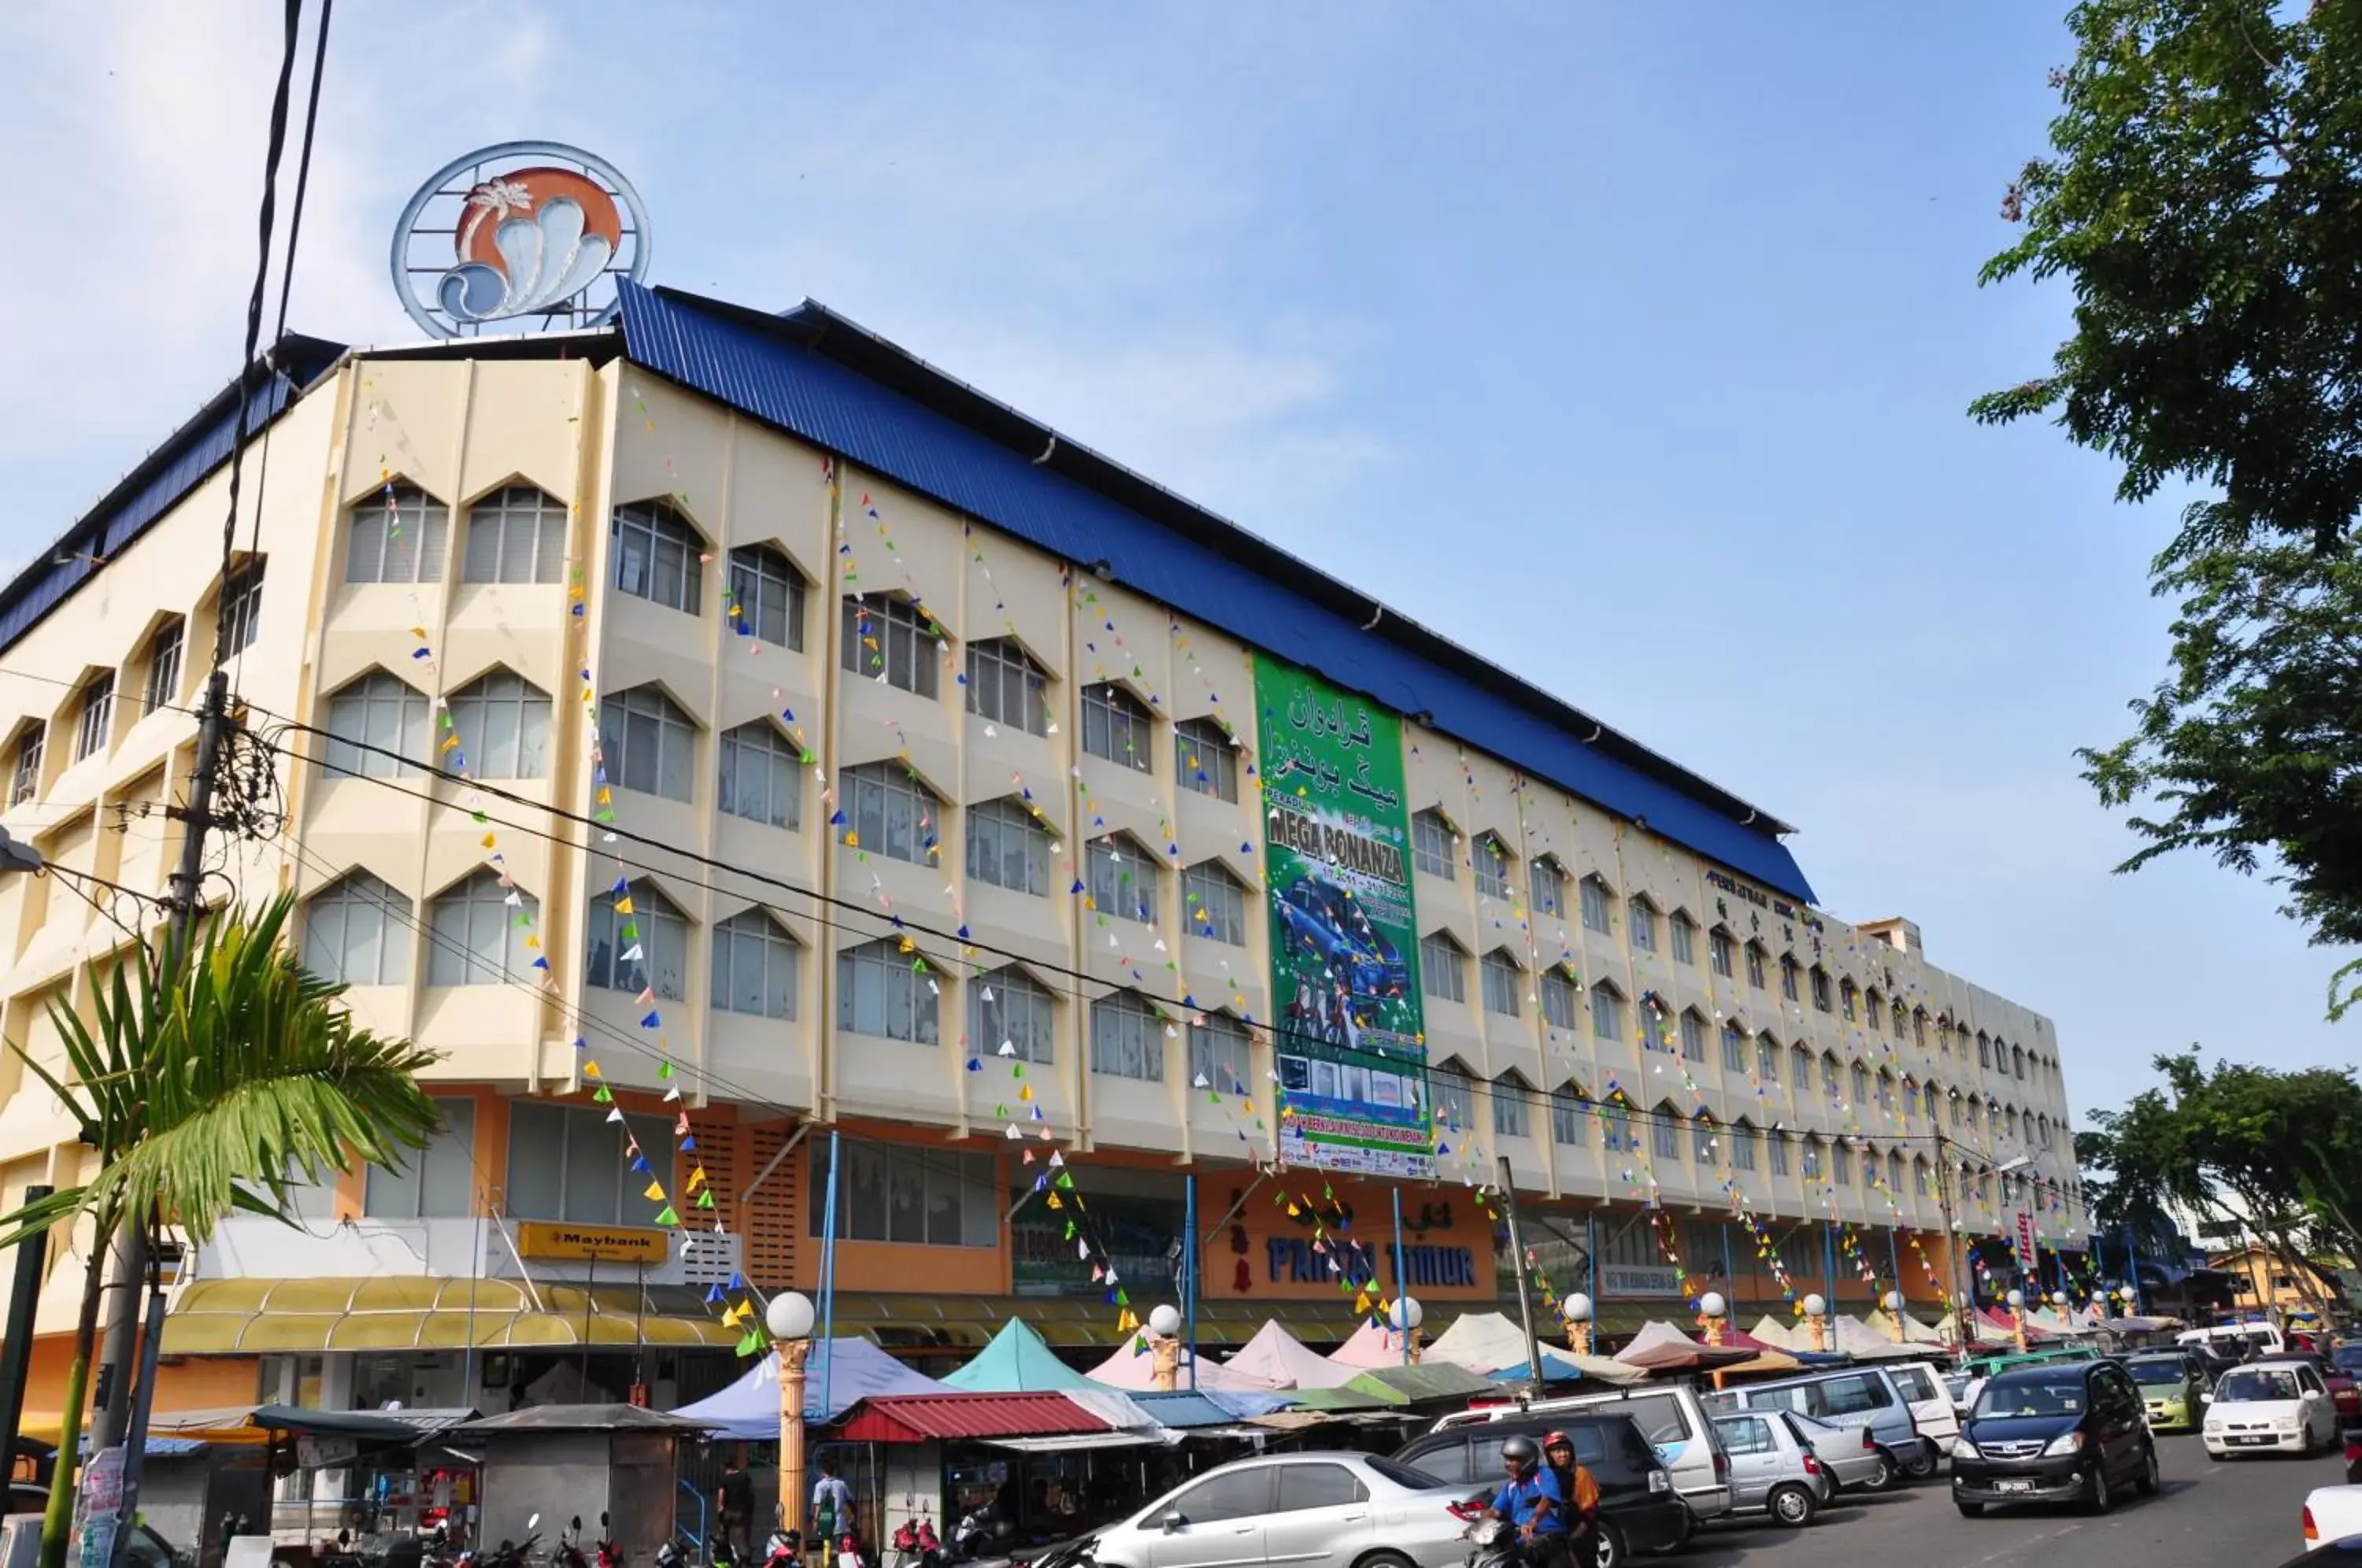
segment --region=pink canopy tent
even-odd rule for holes
[[[1670,1323],[1660,1320],[1648,1321],[1631,1343],[1613,1359],[1653,1372],[1689,1371],[1732,1365],[1753,1358],[1768,1347],[1759,1343],[1740,1346],[1709,1347],[1691,1338]]]
[[[1255,1386],[1286,1388],[1323,1388],[1341,1386],[1365,1368],[1341,1365],[1307,1347],[1275,1319],[1270,1320],[1224,1364],[1229,1371],[1259,1381]],[[1386,1364],[1397,1364],[1398,1355]]]
[[[1399,1332],[1365,1321],[1346,1342],[1326,1359],[1334,1365],[1359,1371],[1403,1364],[1404,1346]]]
[[[1105,1361],[1087,1370],[1091,1380],[1130,1392],[1153,1391],[1156,1355],[1141,1348],[1137,1337],[1125,1339]],[[1198,1357],[1194,1387],[1237,1392],[1267,1392],[1278,1385],[1235,1366]],[[1176,1388],[1186,1390],[1191,1388],[1191,1355],[1185,1346],[1178,1358]]]

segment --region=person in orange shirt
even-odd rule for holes
[[[1568,1518],[1567,1562],[1578,1565],[1587,1565],[1595,1558],[1600,1492],[1595,1476],[1576,1460],[1572,1441],[1563,1430],[1548,1431],[1543,1441],[1544,1462],[1556,1474]]]

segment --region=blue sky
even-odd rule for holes
[[[2044,427],[1983,431],[1962,414],[1973,394],[2033,374],[2066,329],[2064,288],[1976,288],[1978,264],[2008,238],[1997,201],[2052,112],[2043,73],[2070,52],[2054,7],[1246,5],[1179,6],[348,5],[338,16],[291,325],[354,343],[411,337],[382,273],[388,226],[415,182],[471,146],[523,135],[579,142],[624,167],[652,207],[657,281],[773,307],[810,295],[1330,569],[1800,825],[1793,846],[1831,911],[1916,919],[1934,961],[2055,1016],[2078,1109],[2117,1102],[2147,1082],[2149,1055],[2180,1046],[2283,1064],[2352,1061],[2351,1034],[2321,1021],[2329,955],[2277,915],[2274,890],[2191,859],[2114,878],[2133,840],[2075,776],[2071,748],[2120,736],[2125,702],[2163,670],[2165,608],[2147,599],[2143,567],[2171,528],[2169,509],[2115,505],[2113,470]],[[0,558],[28,558],[237,369],[276,7],[33,2],[0,17],[0,139],[17,149],[18,232],[0,259],[17,373],[0,379]]]

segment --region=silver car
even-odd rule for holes
[[[1712,1418],[1716,1436],[1730,1463],[1733,1514],[1768,1513],[1776,1523],[1799,1528],[1809,1524],[1836,1490],[1828,1471],[1819,1463],[1807,1441],[1783,1419],[1783,1411],[1719,1414]]]
[[[1816,1457],[1839,1490],[1882,1491],[1893,1483],[1891,1462],[1866,1429],[1840,1427],[1788,1411],[1783,1418],[1793,1430],[1811,1446]]]
[[[1467,1554],[1463,1521],[1448,1510],[1470,1493],[1381,1457],[1353,1452],[1293,1453],[1238,1460],[1198,1475],[1132,1517],[1099,1531],[1094,1554],[1100,1568],[1260,1568],[1265,1564],[1287,1564],[1291,1568],[1346,1568],[1380,1551],[1425,1568],[1460,1568]]]

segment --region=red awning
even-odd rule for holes
[[[902,1442],[1098,1433],[1112,1430],[1108,1424],[1060,1393],[1045,1391],[877,1396],[860,1400],[837,1421],[833,1435],[846,1441]]]

